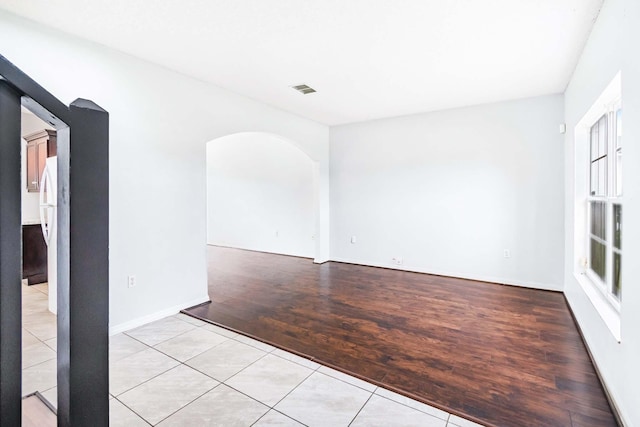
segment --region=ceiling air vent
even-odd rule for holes
[[[316,90],[305,84],[300,84],[302,85],[297,85],[291,87],[303,94],[308,94],[316,92]]]

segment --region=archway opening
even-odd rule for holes
[[[218,138],[207,143],[207,244],[310,258],[315,258],[317,251],[318,168],[314,161],[293,142],[273,134],[261,132],[242,132]]]

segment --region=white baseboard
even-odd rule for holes
[[[279,252],[253,248],[238,246],[233,246],[224,244],[214,243],[207,243],[208,246],[214,246],[232,249],[238,249],[248,251],[264,253],[270,254],[290,256],[293,257],[311,259],[314,257],[291,252]]]
[[[360,265],[392,269],[397,270],[436,275],[457,278],[494,283],[523,287],[542,290],[557,291],[562,291],[562,287],[559,285],[536,282],[528,281],[515,281],[498,277],[478,275],[472,275],[463,273],[447,271],[431,270],[421,268],[417,268],[405,265],[397,265],[376,263],[366,262],[358,260],[344,258],[332,257],[331,261]]]
[[[109,327],[109,336],[130,330],[143,325],[178,313],[182,310],[200,304],[210,301],[209,295],[189,301],[170,307],[145,316],[140,317],[120,324]]]

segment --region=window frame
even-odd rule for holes
[[[604,105],[600,115],[589,125],[589,152],[587,169],[588,183],[589,187],[586,198],[586,211],[587,217],[585,235],[586,253],[585,275],[594,285],[604,298],[615,310],[619,314],[621,310],[622,289],[617,297],[613,291],[614,279],[614,254],[618,253],[622,257],[622,246],[616,249],[614,241],[615,232],[614,227],[614,205],[624,206],[622,191],[617,191],[624,187],[620,177],[618,181],[618,171],[617,156],[618,152],[622,153],[622,145],[618,146],[618,111],[623,109],[620,95]],[[606,156],[605,195],[592,195],[593,181],[593,145],[593,127],[599,123],[605,117],[606,147],[606,153],[597,159],[602,159]],[[595,202],[605,203],[605,230],[604,239],[592,233],[592,212],[591,205]],[[592,239],[605,246],[605,281],[591,267],[592,247]],[[622,236],[622,225],[619,232]]]

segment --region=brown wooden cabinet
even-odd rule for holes
[[[41,283],[48,281],[48,250],[45,242],[40,224],[33,225],[23,225],[22,230],[23,243],[22,247],[23,253],[23,279],[27,279],[29,285]]]
[[[23,137],[27,142],[27,148],[26,152],[27,160],[26,168],[27,188],[28,192],[35,192],[39,191],[40,180],[48,157],[55,156],[57,151],[56,134],[55,130],[43,130]]]

